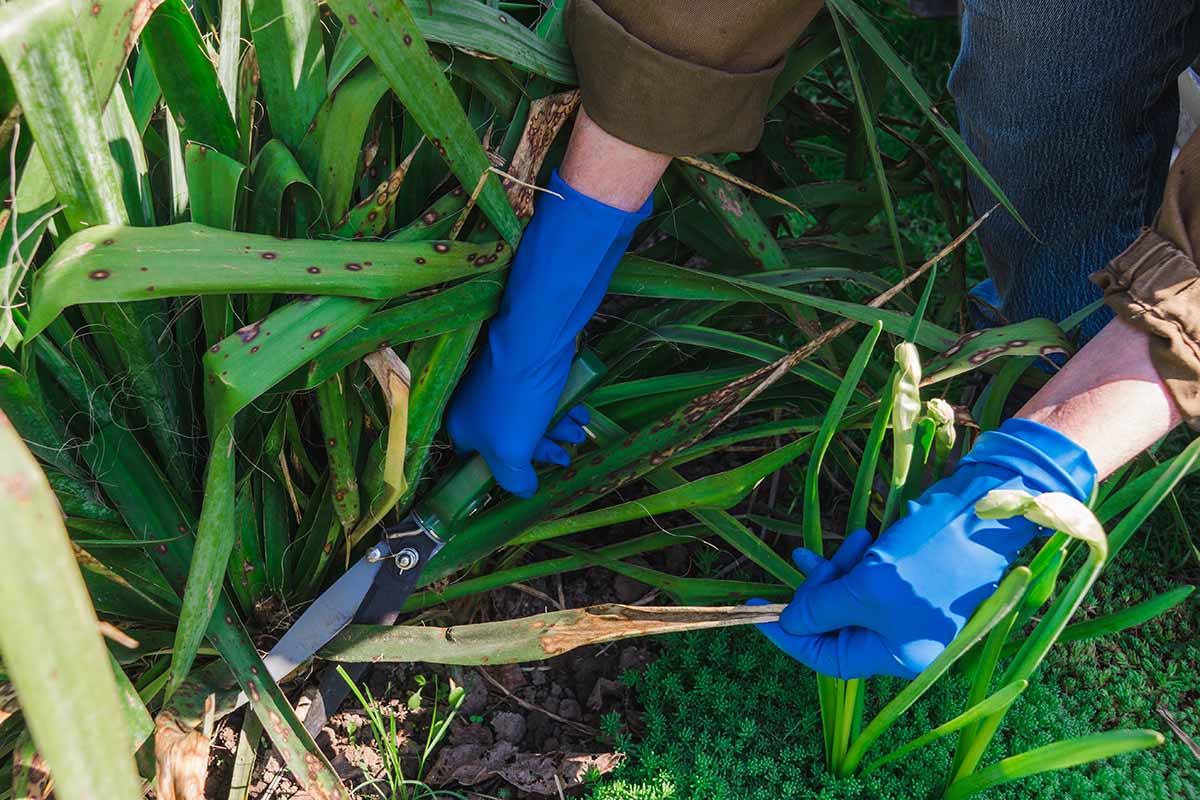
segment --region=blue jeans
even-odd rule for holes
[[[1102,296],[1087,277],[1125,249],[1151,221],[1160,203],[1178,122],[1177,76],[1200,52],[1200,0],[964,0],[961,50],[949,80],[965,140],[1012,201],[1036,239],[1005,211],[999,209],[978,233],[993,283],[991,287],[1001,322],[1043,317],[1058,321]],[[979,179],[969,180],[970,199],[978,213],[992,207],[996,201]],[[1088,318],[1078,331],[1086,340],[1112,318],[1106,308]]]

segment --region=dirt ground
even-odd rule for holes
[[[602,731],[602,717],[615,711],[625,731],[637,734],[641,724],[631,694],[619,679],[624,671],[644,667],[655,655],[656,642],[645,639],[584,648],[544,662],[487,667],[471,667],[393,664],[373,666],[363,678],[389,727],[394,717],[405,779],[419,779],[433,789],[445,789],[467,798],[534,798],[579,795],[588,778],[611,771],[622,759]],[[454,604],[446,618],[458,623],[508,619],[603,602],[642,603],[663,599],[646,586],[598,567],[487,593]],[[383,750],[361,704],[351,696],[316,738],[354,797],[392,797]],[[248,796],[254,800],[306,800],[265,737],[259,747]],[[221,725],[212,747],[206,797],[227,797],[244,712],[237,713]],[[441,690],[438,714],[444,718],[447,681],[466,688],[465,698],[443,742],[420,765],[431,718],[430,696],[435,679]],[[680,575],[688,570],[688,551],[678,547],[650,555],[651,565]],[[319,682],[321,665],[302,683],[283,687],[295,704]],[[412,710],[408,699],[419,687],[420,675],[426,680],[420,709]]]

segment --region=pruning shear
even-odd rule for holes
[[[263,659],[269,675],[277,682],[293,672],[349,624],[393,625],[398,623],[402,608],[418,584],[423,569],[440,550],[459,524],[482,505],[492,484],[490,471],[483,459],[478,455],[436,487],[400,524],[385,528],[379,541],[311,603]],[[334,670],[327,670],[304,720],[305,727],[314,736],[349,693],[349,684]],[[559,407],[560,414],[572,407],[599,382],[606,368],[597,356],[585,350],[573,364]],[[348,664],[343,667],[353,680],[358,680],[369,664]],[[237,704],[247,701],[243,694]]]

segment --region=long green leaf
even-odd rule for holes
[[[849,21],[867,44],[885,64],[916,103],[921,112],[969,169],[976,175],[1003,206],[1024,226],[1023,221],[1014,206],[998,184],[987,172],[977,157],[963,141],[960,136],[944,119],[933,101],[917,80],[908,65],[904,63],[865,11],[853,0],[829,0],[830,6]]]
[[[331,490],[333,494],[335,510],[347,534],[353,529],[359,518],[361,510],[360,495],[354,454],[358,451],[357,443],[349,440],[351,433],[347,409],[347,388],[342,374],[337,374],[318,387],[316,397],[321,426],[332,476]]]
[[[761,480],[812,449],[813,437],[804,437],[739,467],[706,476],[646,497],[575,516],[545,522],[533,527],[514,540],[512,544],[526,544],[654,515],[696,508],[727,509],[746,497]]]
[[[882,330],[882,323],[876,323],[869,331],[848,367],[842,382],[827,408],[824,421],[816,439],[806,473],[803,510],[804,546],[819,555],[823,553],[823,532],[821,524],[820,495],[818,482],[823,458],[835,434]]]
[[[497,273],[464,282],[439,292],[373,314],[326,351],[311,361],[304,375],[303,388],[313,388],[338,371],[374,351],[411,341],[428,339],[489,319],[497,309],[504,284]]]
[[[179,590],[185,583],[191,556],[195,517],[165,480],[130,430],[113,422],[106,411],[114,401],[105,385],[89,383],[43,336],[33,342],[39,358],[76,402],[85,406],[93,398],[96,421],[92,438],[80,444],[80,454],[135,536],[159,542],[146,549],[167,578]],[[222,590],[218,595],[207,636],[224,658],[215,663],[218,670],[230,670],[290,768],[302,784],[320,796],[349,800],[348,794],[275,682],[270,679],[255,647]],[[202,708],[207,691],[201,691],[198,706]],[[182,700],[185,693],[181,689],[174,698]],[[173,535],[162,538],[164,531]]]
[[[940,655],[921,673],[903,688],[871,721],[851,745],[842,764],[841,775],[852,775],[873,743],[906,711],[963,655],[981,639],[1018,604],[1031,578],[1028,567],[1015,567],[1004,579],[994,594],[982,603],[963,628]]]
[[[1003,710],[1012,704],[1028,685],[1028,681],[1023,680],[1006,686],[991,696],[972,706],[961,714],[936,727],[869,764],[862,772],[865,777],[880,767],[898,760],[912,752],[964,727],[980,718]]]
[[[254,196],[251,205],[251,229],[258,233],[303,237],[308,236],[310,227],[320,218],[322,207],[321,197],[288,148],[281,140],[273,139],[260,149],[253,165]]]
[[[170,697],[188,676],[220,595],[227,566],[237,533],[234,525],[235,485],[235,452],[232,426],[224,426],[214,437],[205,483],[204,502],[188,572],[181,612],[176,632],[166,696]]]
[[[326,93],[326,71],[318,4],[307,0],[246,0],[245,9],[262,78],[263,94],[273,133],[289,147],[298,148]]]
[[[8,4],[0,8],[0,54],[12,78],[25,117],[32,129],[41,155],[72,229],[106,223],[120,224],[127,221],[120,181],[101,123],[101,110],[85,54],[83,40],[75,22],[74,5],[67,0],[48,0],[34,5]]]
[[[315,185],[324,205],[325,212],[331,223],[341,218],[349,207],[358,169],[347,165],[358,165],[363,148],[363,139],[376,108],[388,90],[388,81],[373,64],[365,64],[324,100],[312,123],[312,127],[296,152],[298,160]]]
[[[143,32],[141,45],[151,62],[172,120],[178,127],[185,141],[206,145],[233,159],[239,159],[239,135],[230,111],[230,106],[196,24],[187,6],[180,0],[163,0]]]
[[[708,271],[695,270],[636,257],[626,257],[619,265],[610,288],[612,293],[668,299],[753,302],[770,304],[793,303],[825,311],[868,324],[881,321],[886,332],[901,336],[906,334],[912,319],[905,314],[815,295],[791,291],[754,280],[751,276],[734,277]],[[928,323],[922,326],[918,344],[940,350],[953,343],[957,337],[951,332]]]
[[[499,57],[518,68],[549,79],[557,83],[573,85],[577,82],[573,59],[564,43],[547,40],[534,34],[505,12],[471,0],[427,0],[421,4],[414,4],[412,11],[418,27],[427,40]],[[357,39],[346,37],[335,48],[330,71],[330,89],[339,86],[342,78],[367,56]]]
[[[1195,586],[1182,586],[1168,591],[1142,602],[1096,618],[1068,625],[1064,628],[1057,641],[1062,643],[1085,640],[1109,635],[1138,626],[1162,614],[1187,600],[1195,591]],[[1006,643],[1001,653],[1003,658],[1014,654],[1024,646],[1025,640],[1021,639]]]
[[[52,489],[7,419],[0,413],[0,518],[6,520],[0,531],[5,556],[0,567],[0,602],[5,610],[0,626],[0,648],[3,652],[5,669],[17,689],[26,722],[55,779],[56,795],[64,800],[135,800],[142,796],[117,688],[99,630],[99,624],[73,556]]]
[[[33,309],[26,334],[32,339],[69,305],[236,292],[320,294],[383,300],[439,283],[507,266],[510,249],[505,243],[422,242],[414,243],[286,240],[183,223],[144,230],[99,225],[81,232],[64,242],[38,273],[33,290]]]
[[[848,36],[843,25],[841,15],[835,10],[831,14],[850,76],[860,120],[860,128],[865,138],[866,148],[870,156],[885,218],[895,251],[897,263],[902,269],[906,267],[903,242],[900,235],[891,190],[878,145],[873,109],[863,85],[854,44]]]
[[[1160,745],[1166,740],[1158,731],[1142,729],[1117,731],[1089,735],[1052,743],[1005,759],[951,784],[944,796],[944,800],[958,800],[1001,784],[1049,771],[1062,769]]]
[[[507,242],[515,244],[520,237],[521,227],[496,176],[490,174],[490,163],[457,98],[446,79],[405,3],[400,0],[333,0],[331,6],[354,36],[358,39],[414,119],[464,187],[473,193],[482,180],[477,203]]]
[[[294,301],[276,310],[264,319],[248,325],[209,348],[203,359],[211,414],[216,424],[221,424],[286,378],[363,321],[380,304],[355,298],[341,297],[317,297]]]

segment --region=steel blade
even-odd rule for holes
[[[272,679],[279,681],[307,660],[352,620],[375,581],[383,562],[370,562],[364,556],[317,598],[285,633],[263,660]],[[237,706],[243,705],[247,699],[244,693],[238,697]]]

